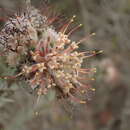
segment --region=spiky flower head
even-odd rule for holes
[[[7,62],[10,66],[14,66],[18,68],[18,73],[14,76],[9,76],[3,77],[4,79],[11,78],[21,78],[23,77],[32,89],[37,88],[36,90],[38,95],[46,94],[51,89],[56,89],[57,94],[65,98],[69,98],[73,100],[77,101],[81,103],[86,103],[86,101],[78,99],[77,95],[85,94],[90,90],[94,90],[89,85],[84,83],[90,79],[86,76],[91,72],[97,71],[94,68],[90,69],[83,69],[82,64],[84,59],[93,55],[95,55],[95,52],[79,52],[76,50],[80,47],[78,45],[83,42],[87,38],[84,38],[77,42],[71,40],[69,37],[72,33],[74,31],[82,25],[80,25],[73,29],[68,33],[66,33],[68,28],[73,21],[74,17],[58,31],[55,30],[51,24],[50,26],[50,22],[47,16],[42,15],[39,10],[36,9],[30,5],[25,12],[23,12],[19,15],[16,14],[6,22],[0,34],[0,42],[4,49],[4,54],[7,58]]]

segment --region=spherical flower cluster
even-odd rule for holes
[[[79,48],[78,45],[83,42],[86,38],[83,39],[78,42],[73,41],[69,39],[69,35],[76,29],[81,26],[75,28],[67,34],[66,31],[73,20],[74,16],[67,24],[66,23],[58,33],[52,26],[53,25],[48,25],[49,19],[45,16],[41,15],[39,11],[33,7],[31,5],[26,12],[21,13],[21,15],[14,15],[14,17],[9,19],[5,24],[5,25],[1,31],[0,36],[0,42],[4,49],[4,53],[7,58],[7,63],[12,66],[17,66],[19,73],[11,77],[14,78],[19,78],[24,77],[29,85],[30,85],[32,89],[37,88],[36,90],[38,95],[46,94],[51,88],[56,90],[59,95],[65,98],[69,98],[75,101],[82,103],[86,103],[86,100],[79,99],[77,96],[79,94],[81,95],[87,93],[88,90],[94,90],[89,85],[82,82],[82,80],[87,80],[87,78],[84,79],[85,75],[91,72],[95,72],[95,69],[83,69],[82,66],[83,60],[87,57],[91,56],[95,54],[94,52],[88,55],[84,52],[79,52],[75,50]],[[3,79],[11,78],[7,76]]]

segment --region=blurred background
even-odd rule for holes
[[[88,101],[87,105],[80,105],[68,103],[64,101],[58,101],[54,98],[56,94],[52,91],[46,96],[41,98],[40,102],[36,105],[36,96],[32,92],[28,92],[24,83],[19,84],[15,83],[10,88],[10,82],[6,82],[0,79],[0,130],[67,130],[82,130],[80,129],[89,130],[130,130],[130,63],[130,0],[48,0],[51,5],[55,7],[55,11],[62,13],[69,18],[74,15],[78,15],[77,16],[75,23],[83,23],[83,27],[79,31],[74,34],[72,38],[79,39],[95,31],[96,35],[84,43],[80,48],[82,50],[86,49],[87,50],[101,50],[105,51],[101,54],[93,57],[86,61],[85,66],[90,65],[97,68],[97,72],[94,76],[96,80],[91,83],[96,90],[95,94]],[[0,0],[0,18],[7,17],[5,16],[10,15],[14,12],[24,6],[24,0]],[[13,73],[14,70],[3,65],[2,61],[1,59],[0,66],[0,73]],[[32,0],[32,3],[34,6],[42,8],[42,4],[45,0]],[[0,23],[2,28],[3,22],[1,19]],[[33,113],[36,109],[37,112]]]

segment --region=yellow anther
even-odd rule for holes
[[[92,92],[93,91],[97,90],[95,88],[91,88]]]
[[[52,86],[56,86],[56,84],[54,83],[52,83]]]
[[[34,74],[37,76],[40,74],[38,73]]]
[[[97,34],[95,33],[91,33],[92,36],[95,36]]]
[[[93,81],[96,79],[94,78],[90,79]]]
[[[34,112],[34,115],[37,116],[39,115],[39,112]]]
[[[73,15],[73,18],[76,18],[76,15]]]
[[[41,64],[37,64],[37,67],[41,68],[39,67],[43,66]]]
[[[81,93],[85,93],[84,89],[83,91],[82,89]]]
[[[37,56],[33,56],[33,59],[36,60]]]
[[[97,69],[95,68],[92,70],[95,72],[97,72]]]
[[[74,22],[74,19],[71,19],[71,22]]]
[[[86,101],[81,100],[80,103],[82,104],[86,104]]]
[[[5,77],[4,77],[5,80],[9,78]]]
[[[48,85],[47,88],[51,88],[51,85]]]
[[[83,24],[79,24],[79,27],[83,26]]]
[[[92,51],[92,53],[96,53],[96,51]]]
[[[103,50],[101,50],[97,53],[103,53]]]
[[[73,15],[73,16],[70,22],[73,22],[74,20],[75,17],[76,19],[76,15]]]

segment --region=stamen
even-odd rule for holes
[[[76,43],[77,45],[81,43],[82,43],[87,40],[91,37],[95,35],[95,33],[93,33],[91,34],[80,40],[80,41]]]
[[[102,49],[101,51],[97,52],[94,51],[93,54],[86,56],[81,57],[83,58],[83,59],[91,57],[104,52],[103,51]],[[94,54],[94,52],[95,52],[95,53]]]
[[[76,15],[74,15],[67,24],[66,24],[61,28],[60,33],[61,31],[64,35],[65,34],[68,28],[71,24],[72,23],[74,22],[74,17],[75,19]]]
[[[68,93],[68,94],[72,100],[78,102],[76,103],[86,104],[86,101],[84,101],[74,97],[72,94]]]
[[[81,24],[77,26],[71,30],[68,34],[69,37],[70,35],[84,25]]]
[[[22,72],[14,76],[0,76],[0,79],[6,79],[4,80],[10,79],[14,79],[22,75],[24,73]]]
[[[54,17],[50,19],[48,19],[48,25],[47,23],[48,26],[52,24],[54,22],[60,18],[57,16]]]

